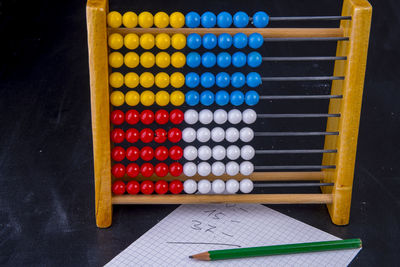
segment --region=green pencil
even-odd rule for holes
[[[317,242],[292,244],[278,245],[257,247],[241,248],[236,249],[216,250],[209,251],[194,255],[188,257],[194,259],[206,261],[217,260],[251,257],[263,256],[278,255],[299,253],[316,252],[334,250],[349,249],[353,249],[362,247],[362,243],[360,239],[348,239],[344,240],[340,240]]]

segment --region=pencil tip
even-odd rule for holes
[[[189,256],[189,258],[193,258],[193,256]]]

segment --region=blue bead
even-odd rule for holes
[[[186,14],[185,19],[186,26],[190,28],[196,28],[200,26],[200,15],[198,13],[194,12],[190,12]]]
[[[216,75],[216,83],[218,87],[223,88],[227,87],[230,83],[230,77],[228,73],[224,72],[221,72]]]
[[[247,105],[252,106],[256,105],[259,101],[259,95],[256,91],[252,90],[251,90],[247,92],[246,91],[245,97],[245,101]]]
[[[247,35],[243,33],[238,33],[234,35],[233,39],[233,43],[234,47],[235,47],[239,49],[245,48],[247,45]]]
[[[217,55],[217,65],[222,68],[226,68],[230,66],[231,62],[231,57],[229,53],[225,52],[222,52]]]
[[[237,73],[232,74],[231,79],[231,83],[233,87],[237,88],[241,87],[245,85],[246,79],[244,74],[239,72],[235,72]]]
[[[249,53],[247,57],[247,62],[248,66],[255,68],[260,66],[262,62],[262,59],[261,54],[255,51],[254,51],[250,53]]]
[[[231,47],[232,45],[232,36],[229,34],[225,33],[218,35],[218,46],[223,49],[227,49]]]
[[[205,52],[202,56],[202,65],[207,68],[210,68],[215,66],[216,62],[216,57],[214,53],[210,52]]]
[[[228,92],[224,90],[221,90],[217,92],[215,96],[215,101],[217,105],[222,106],[227,105],[229,103],[230,97]]]
[[[250,34],[248,42],[249,42],[249,46],[254,49],[257,49],[261,47],[263,43],[264,40],[261,34],[257,33],[254,33]]]
[[[249,16],[244,12],[240,11],[236,13],[235,13],[233,17],[233,24],[238,28],[243,28],[247,26],[249,21]]]
[[[233,91],[230,96],[230,100],[231,104],[235,106],[239,106],[243,104],[244,102],[244,95],[241,91],[237,90],[235,91]]]
[[[260,74],[259,74],[255,72],[252,72],[248,73],[246,78],[246,82],[248,86],[253,88],[259,86],[261,83],[261,78]]]
[[[205,28],[211,28],[215,27],[216,23],[216,17],[214,13],[208,11],[204,13],[203,13],[201,17],[201,25]]]
[[[213,104],[214,100],[214,95],[211,91],[207,90],[206,90],[202,92],[200,96],[200,100],[201,104],[206,105],[204,106],[209,106]]]
[[[265,12],[261,11],[257,12],[253,15],[253,25],[258,28],[263,28],[267,26],[269,21],[269,17]]]
[[[187,40],[187,46],[192,49],[198,49],[201,45],[201,36],[199,34],[195,33],[192,33],[188,35]]]
[[[190,88],[194,88],[198,86],[200,82],[200,79],[198,74],[193,72],[189,72],[191,73],[186,74],[185,81],[186,86]]]
[[[246,55],[242,52],[235,52],[232,56],[232,65],[239,68],[245,66],[246,64]]]
[[[215,83],[215,78],[213,74],[209,72],[206,72],[201,75],[201,83],[202,87],[207,88],[208,88],[212,87]]]
[[[200,97],[198,92],[193,90],[191,90],[186,93],[185,98],[186,103],[190,106],[194,106],[198,104],[200,100]]]
[[[216,47],[217,43],[217,38],[214,34],[210,33],[208,33],[203,36],[203,47],[207,49],[212,49]]]
[[[230,13],[224,11],[220,13],[219,13],[217,17],[217,25],[221,28],[229,28],[231,26],[232,22],[232,17]]]
[[[190,52],[186,57],[186,63],[189,67],[194,68],[200,67],[199,66],[201,62],[201,56],[196,52]]]

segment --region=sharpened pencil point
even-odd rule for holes
[[[193,256],[189,256],[189,258],[193,258]]]

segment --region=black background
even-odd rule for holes
[[[9,1],[0,1],[1,56],[0,61],[0,122],[2,127],[0,141],[0,265],[24,265],[89,265],[98,266],[106,263],[173,210],[177,206],[142,206],[114,207],[112,228],[99,230],[95,227],[89,84],[85,7],[84,1]],[[400,69],[398,64],[400,41],[398,16],[400,9],[396,0],[372,1],[373,17],[358,147],[350,225],[345,227],[333,226],[324,205],[272,206],[279,211],[342,238],[361,237],[365,246],[352,263],[353,266],[395,265],[400,251],[397,244],[400,238],[400,210],[399,145],[397,141],[400,133],[399,79]],[[178,10],[186,13],[194,9],[200,13],[209,10],[217,12],[224,10],[232,12],[243,10],[251,14],[262,9],[275,16],[308,15],[340,15],[341,3],[334,1],[248,1],[119,1],[111,4],[112,9],[120,11],[165,11],[169,13]],[[294,72],[302,71],[306,74],[331,70],[331,66],[320,64],[305,70],[300,66],[293,68]],[[289,46],[270,48],[284,53]],[[318,53],[313,43],[306,51]],[[267,73],[276,74],[270,68]],[[270,51],[263,48],[264,55]]]

